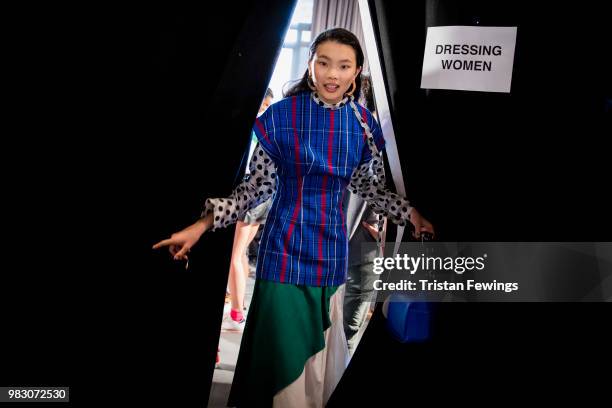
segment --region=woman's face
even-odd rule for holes
[[[356,60],[356,54],[354,50],[351,46],[332,41],[325,41],[317,46],[316,51],[309,65],[309,72],[320,98],[325,102],[332,104],[338,103],[343,99],[344,95],[352,86],[353,81],[361,71],[361,67],[357,67]]]

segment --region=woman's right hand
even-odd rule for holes
[[[169,250],[174,260],[189,260],[187,255],[191,249],[197,242],[203,234],[208,228],[212,219],[212,214],[209,214],[206,218],[198,220],[197,222],[179,232],[172,234],[170,238],[160,241],[153,246],[153,249],[158,249],[164,247],[169,247]]]

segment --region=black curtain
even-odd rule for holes
[[[611,133],[608,108],[612,96],[606,50],[610,48],[610,13],[604,3],[584,3],[427,0],[403,3],[372,0],[369,4],[374,18],[396,134],[408,194],[414,205],[434,224],[440,241],[610,241],[612,222],[609,207],[606,136]],[[534,402],[579,398],[582,390],[604,396],[603,380],[595,373],[596,367],[610,365],[608,345],[612,339],[606,327],[611,310],[608,304],[515,303],[443,304],[435,304],[431,340],[422,344],[401,344],[389,336],[379,304],[346,373],[329,403],[339,407],[349,398],[369,399],[380,405],[408,404],[424,398],[428,403],[522,401],[532,390]],[[517,39],[511,92],[507,94],[420,89],[426,27],[448,25],[517,26]],[[551,284],[555,279],[554,270],[550,273]]]
[[[437,223],[440,240],[602,240],[608,235],[611,218],[605,209],[611,206],[605,191],[606,160],[603,137],[610,128],[605,106],[610,97],[610,79],[606,72],[605,49],[609,48],[609,36],[605,31],[607,14],[604,6],[578,7],[574,4],[473,1],[458,2],[437,0],[414,2],[401,14],[394,4],[371,3],[377,18],[383,57],[400,153],[410,159],[404,175],[411,198]],[[421,74],[426,27],[442,25],[518,26],[511,94],[420,89]]]
[[[22,138],[17,163],[35,174],[29,182],[15,181],[18,212],[9,212],[20,235],[9,234],[19,251],[11,254],[22,265],[3,280],[2,310],[14,323],[12,333],[3,336],[3,349],[11,351],[2,362],[2,385],[70,385],[72,402],[78,406],[96,401],[137,403],[130,405],[205,406],[208,400],[217,347],[234,229],[221,230],[205,237],[193,252],[189,270],[171,261],[167,251],[155,253],[151,245],[195,221],[206,199],[229,194],[291,17],[296,1],[269,0],[261,1],[242,0],[191,5],[151,5],[30,8],[21,12],[12,36],[31,71],[15,82],[25,84],[42,77],[53,93],[41,88],[23,93],[30,100],[27,124],[33,125],[28,138]],[[53,117],[52,121],[43,120],[39,111]]]

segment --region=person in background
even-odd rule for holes
[[[244,328],[246,320],[244,314],[246,307],[244,300],[245,296],[246,284],[249,274],[249,262],[247,256],[247,249],[257,232],[260,225],[265,222],[271,203],[271,198],[256,207],[247,211],[242,220],[237,220],[236,225],[229,274],[228,284],[231,303],[230,313],[224,317],[221,329],[242,332]],[[272,102],[273,98],[272,90],[268,88],[258,113],[258,117],[262,115]],[[247,163],[249,162],[258,143],[258,140],[253,132],[250,147],[249,155]],[[246,177],[250,177],[247,169]]]
[[[345,195],[343,206],[347,219],[347,232],[349,236],[348,267],[343,308],[344,330],[350,354],[353,354],[358,339],[357,334],[365,322],[373,292],[373,282],[375,276],[372,272],[373,260],[376,255],[376,248],[373,244],[367,252],[361,244],[368,243],[375,244],[378,240],[383,221],[378,219],[373,211],[361,197],[350,192]],[[376,113],[370,76],[362,73],[362,93],[360,103],[368,109],[376,119]]]

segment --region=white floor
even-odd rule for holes
[[[226,407],[227,399],[228,398],[237,360],[242,334],[237,332],[222,330],[219,341],[220,355],[220,365],[214,371],[208,406],[211,407]],[[247,279],[247,283],[245,293],[245,302],[248,308],[252,297],[255,280],[254,279],[254,270],[251,270],[251,276]]]

